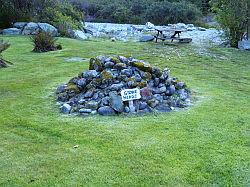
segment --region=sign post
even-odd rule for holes
[[[133,102],[133,100],[136,100],[141,98],[140,92],[141,91],[137,88],[133,89],[126,89],[121,91],[122,100],[124,101],[128,101],[129,103],[130,112],[133,113],[135,112],[135,108]]]

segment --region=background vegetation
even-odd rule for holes
[[[85,12],[86,18],[89,21],[107,22],[124,23],[144,24],[149,21],[158,24],[164,24],[181,22],[188,23],[193,22],[197,22],[201,16],[202,11],[205,15],[209,10],[209,5],[208,1],[202,0],[180,0],[182,1],[174,0],[139,0],[141,1],[135,0],[71,0],[72,3]]]
[[[67,29],[78,29],[82,27],[81,23],[84,19],[83,16],[83,12],[79,11],[74,7],[68,1],[56,0],[7,0],[9,1],[4,0],[0,0],[0,28],[5,28],[10,27],[13,23],[22,21],[23,22],[29,21],[40,22],[44,22],[49,23],[57,27],[61,33],[66,32]]]

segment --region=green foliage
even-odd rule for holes
[[[248,18],[248,12],[250,8],[250,3],[248,3],[248,0],[214,0],[213,3],[213,9],[216,13],[216,17],[221,26],[225,31],[226,35],[230,41],[231,46],[233,47],[237,47],[238,43],[238,41],[242,38],[244,33],[246,30]]]
[[[26,21],[45,22],[49,23],[57,27],[61,27],[61,25],[65,25],[65,22],[67,22],[67,27],[71,29],[81,29],[82,27],[81,23],[83,20],[83,13],[79,11],[66,1],[54,0],[10,0],[6,1],[4,0],[0,0],[0,28],[10,27],[12,23],[19,21]]]
[[[0,28],[5,28],[10,27],[13,22],[20,21],[27,21],[31,19],[32,19],[33,3],[32,1],[28,0],[0,0]]]
[[[156,24],[176,23],[180,22],[187,23],[194,22],[198,20],[201,15],[201,13],[194,5],[184,1],[171,3],[167,1],[164,1],[160,2],[156,2],[151,5],[147,10],[146,15],[147,20]]]
[[[57,40],[57,39],[50,34],[51,33],[45,32],[40,32],[36,35],[34,35],[30,37],[30,38],[34,45],[34,47],[33,51],[36,52],[45,52],[58,50],[62,49],[61,45],[57,45],[55,44]]]
[[[10,45],[9,43],[2,40],[0,40],[0,54],[11,46]]]
[[[90,14],[86,16],[89,17],[95,21],[107,22],[124,23],[129,23],[144,24],[148,21],[151,21],[156,24],[164,24],[182,22],[187,23],[192,22],[196,22],[201,15],[201,11],[193,4],[188,1],[183,1],[173,2],[165,0],[164,1],[150,0],[132,0],[128,1],[124,0],[103,0],[99,1],[95,0],[90,1],[86,3],[81,4],[76,0],[72,2],[79,7],[85,12]],[[95,9],[95,13],[91,10]]]
[[[68,36],[69,30],[78,29],[82,29],[83,27],[82,23],[83,19],[83,13],[82,13],[78,11],[70,4],[66,2],[65,2],[61,4],[57,4],[56,6],[52,7],[46,7],[43,13],[41,13],[37,19],[38,19],[38,21],[46,22],[51,24],[58,28],[62,36]]]

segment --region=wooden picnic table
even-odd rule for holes
[[[193,40],[190,38],[180,38],[180,34],[185,30],[177,29],[165,29],[155,28],[156,32],[157,30],[157,35],[155,36],[156,42],[157,44],[158,40],[162,40],[164,42],[166,40],[171,40],[172,43],[175,39],[176,40],[180,43],[189,43]],[[163,32],[171,32],[175,33],[173,35],[169,37],[165,36]]]

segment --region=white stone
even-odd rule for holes
[[[37,23],[35,23],[31,22],[27,24],[24,28],[22,32],[23,35],[34,35],[38,33],[39,31],[39,27]]]
[[[250,50],[250,40],[242,40],[244,41],[239,41],[238,44],[238,48],[242,50]]]
[[[21,34],[21,30],[16,28],[7,28],[9,29],[5,29],[1,32],[3,32],[3,35],[17,35]]]
[[[84,40],[88,39],[88,36],[82,31],[78,30],[74,30],[74,36],[75,38],[80,40]]]
[[[39,29],[43,31],[47,32],[54,36],[58,36],[59,34],[57,29],[53,26],[47,23],[38,23]]]
[[[147,22],[145,26],[146,26],[147,29],[152,29],[156,26],[150,22]]]

